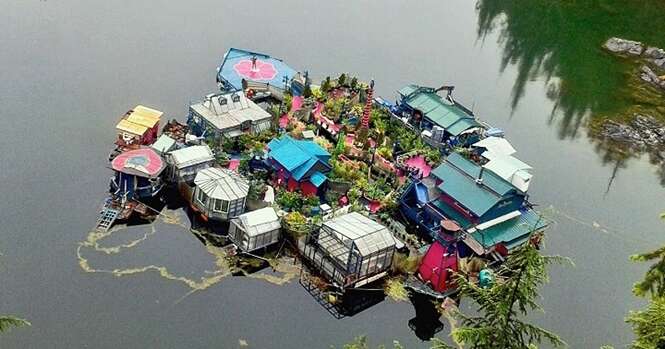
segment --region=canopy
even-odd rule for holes
[[[524,192],[528,191],[529,183],[533,175],[529,172],[532,168],[531,166],[512,156],[499,155],[492,153],[491,160],[486,164],[483,167],[498,175],[505,180],[510,182],[511,184]]]
[[[116,129],[136,135],[141,136],[145,134],[148,129],[148,128],[144,126],[130,121],[126,119],[122,119],[116,126]]]
[[[133,150],[122,153],[112,160],[112,168],[116,171],[136,176],[153,178],[158,176],[165,167],[165,165],[161,157],[153,150],[149,148],[140,148],[142,149]]]
[[[247,181],[235,172],[227,169],[213,168],[207,168],[198,172],[194,180],[194,184],[198,187],[209,197],[213,199],[220,199],[230,201],[245,198],[249,190],[249,185]]]
[[[484,148],[488,151],[496,154],[503,155],[511,155],[517,152],[516,151],[509,142],[505,139],[501,137],[488,137],[472,145],[473,147]]]

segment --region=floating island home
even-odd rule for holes
[[[515,157],[516,151],[500,131],[482,122],[452,97],[452,87],[431,88],[412,84],[400,89],[398,100],[394,105],[373,96],[373,83],[368,84],[326,80],[329,89],[309,84],[308,74],[295,71],[282,61],[264,54],[232,48],[225,55],[216,75],[221,90],[189,105],[187,126],[171,120],[158,135],[161,112],[139,105],[125,114],[117,127],[117,149],[112,155],[111,204],[106,204],[98,225],[98,229],[108,229],[125,203],[143,201],[157,197],[165,185],[177,188],[194,213],[212,227],[222,227],[223,240],[232,244],[242,253],[257,253],[279,242],[282,222],[297,214],[314,215],[319,212],[323,222],[315,224],[313,217],[304,217],[309,232],[303,237],[291,236],[305,263],[338,291],[362,288],[389,275],[397,247],[405,245],[393,236],[393,227],[402,226],[397,234],[408,246],[401,250],[422,255],[422,262],[407,284],[412,290],[440,297],[454,292],[453,272],[461,270],[482,275],[487,274],[486,265],[503,261],[510,250],[530,240],[533,232],[543,230],[547,225],[530,206],[527,193],[532,179],[532,167]],[[389,217],[349,212],[350,187],[360,191],[358,200],[384,196],[396,200],[402,215],[390,210]],[[280,198],[286,191],[297,192],[326,209],[279,207]],[[249,189],[266,188],[263,201],[257,210],[246,212],[248,197],[260,195]],[[336,203],[344,207],[334,213],[327,200],[326,190],[340,196]],[[350,181],[343,176],[362,167],[368,170]],[[281,110],[287,100],[292,101],[284,114],[272,116],[265,110]],[[384,117],[384,135],[373,121],[373,117]],[[400,135],[408,143],[421,149],[400,149]],[[266,175],[253,176],[252,185],[244,176],[257,169]],[[252,140],[252,145],[240,149],[240,139]],[[366,187],[354,187],[361,177],[367,179]],[[332,154],[319,144],[326,144],[339,160],[331,162]],[[406,129],[414,132],[406,137],[399,132]],[[272,124],[274,119],[280,119],[279,130]],[[380,116],[373,114],[374,108],[380,108]],[[314,97],[309,89],[319,89]],[[412,141],[419,136],[425,143]],[[235,138],[237,142],[221,142]]]

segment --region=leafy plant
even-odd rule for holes
[[[311,228],[308,222],[306,217],[300,212],[295,211],[287,214],[284,218],[284,223],[285,229],[289,235],[294,239],[292,240],[297,240],[306,235],[310,232]]]
[[[12,316],[0,316],[0,333],[8,331],[11,327],[16,327],[31,326],[31,323],[24,319]]]
[[[291,211],[300,211],[303,205],[303,201],[302,196],[298,193],[289,191],[281,189],[277,191],[276,199],[276,203],[281,206],[284,210]]]

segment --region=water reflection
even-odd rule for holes
[[[665,21],[661,21],[665,13],[665,2],[612,0],[560,1],[534,0],[504,1],[479,0],[476,6],[478,14],[478,38],[483,39],[497,30],[502,48],[501,70],[512,64],[517,70],[517,77],[512,90],[511,106],[515,111],[525,93],[527,82],[536,78],[543,79],[547,85],[547,97],[554,102],[554,107],[549,116],[548,122],[557,127],[559,138],[574,138],[580,135],[580,127],[589,125],[590,121],[608,117],[621,118],[654,106],[654,100],[663,107],[663,97],[647,96],[636,87],[635,64],[604,52],[600,47],[607,38],[614,36],[629,38],[665,48]],[[613,164],[613,173],[608,182],[608,191],[618,170],[626,166],[627,160],[634,155],[621,147],[601,139],[592,131],[588,131],[589,136],[596,142],[596,148],[605,164]],[[659,165],[660,180],[665,186],[665,170]]]

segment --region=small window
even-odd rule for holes
[[[218,200],[221,201],[221,212],[228,212],[229,206],[229,202],[225,200]]]
[[[218,200],[214,200],[214,210],[219,211],[221,211],[221,200],[217,199]]]
[[[219,96],[218,100],[219,104],[223,106],[226,105],[227,105],[227,99],[223,96]]]
[[[240,102],[240,96],[236,94],[235,93],[232,97],[233,102],[236,103]]]

